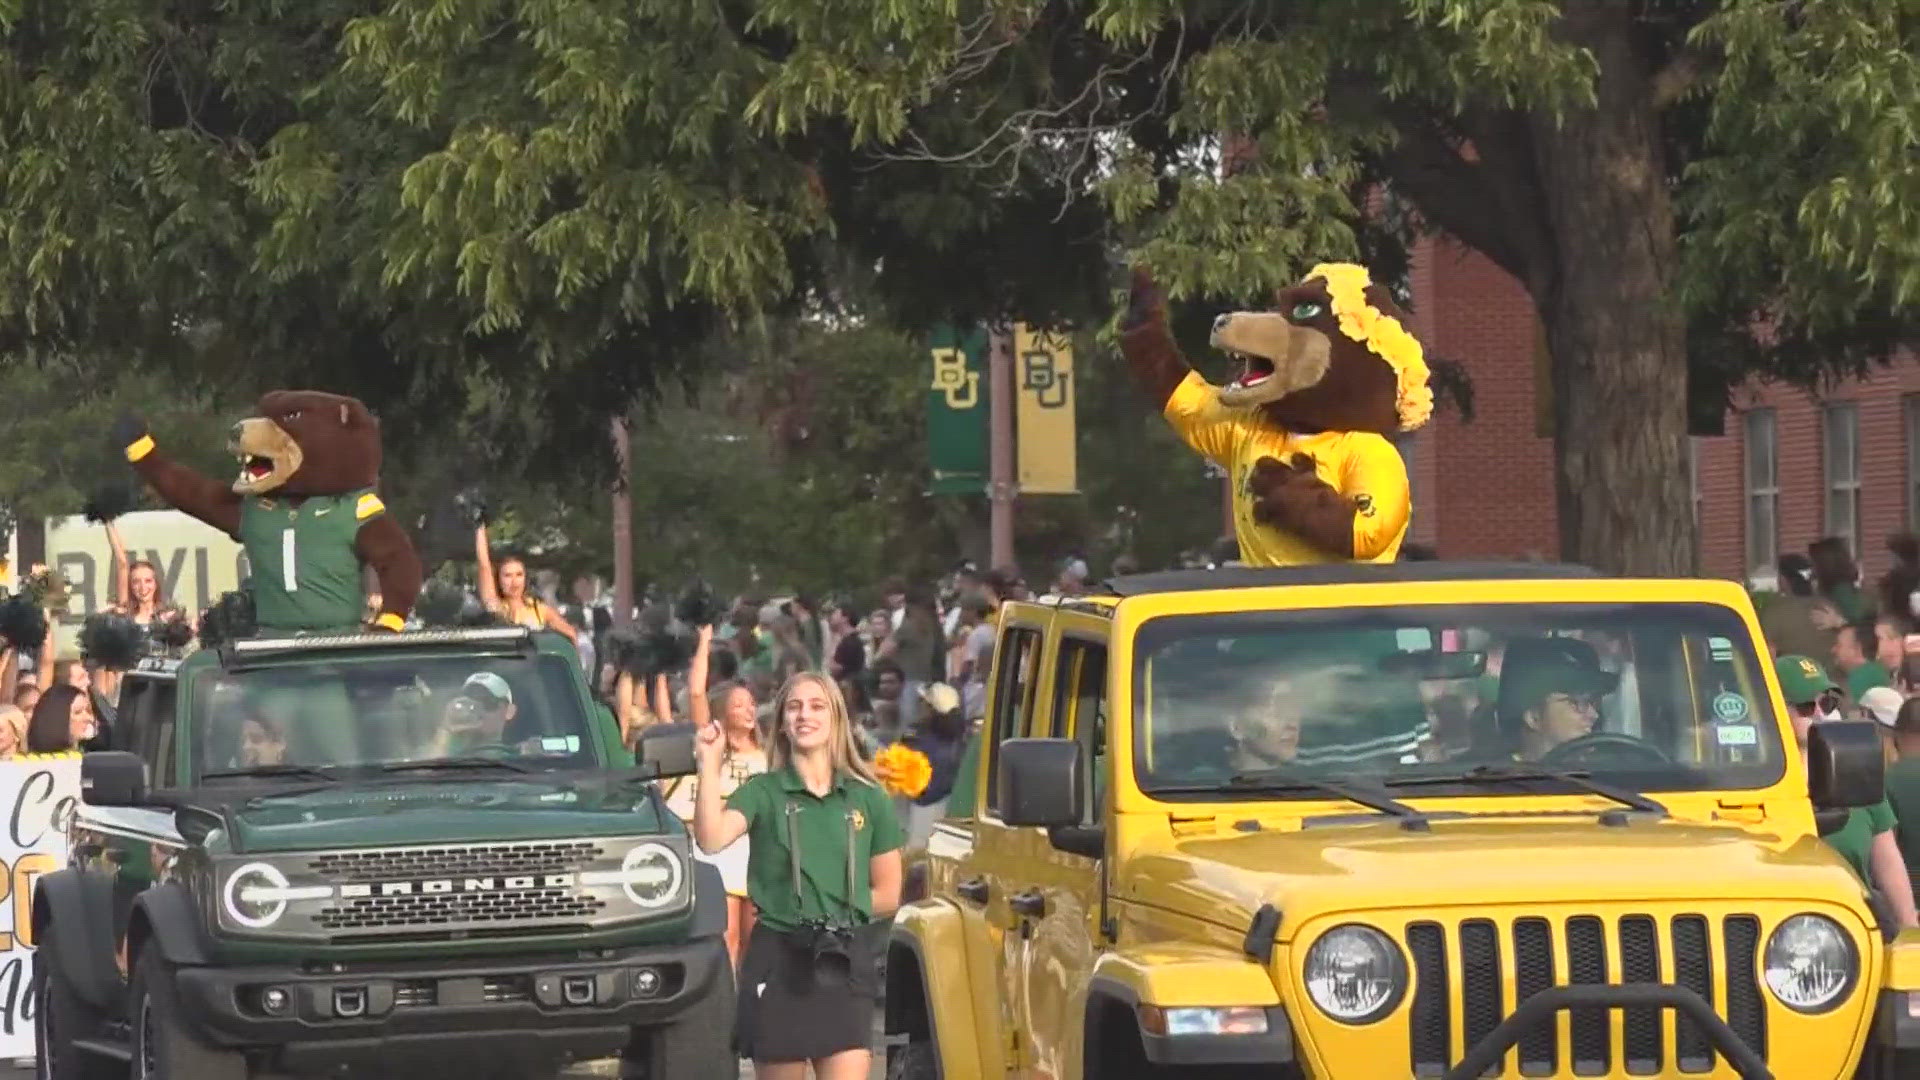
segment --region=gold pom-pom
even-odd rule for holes
[[[925,791],[932,779],[932,769],[930,761],[926,755],[903,744],[895,743],[881,750],[875,760],[875,769],[884,786],[890,793],[910,798],[916,798]]]

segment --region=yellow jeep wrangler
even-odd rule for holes
[[[1099,597],[1007,605],[1002,614],[978,758],[925,847],[925,895],[899,912],[888,952],[886,1010],[891,1075],[902,1078],[1258,1077],[1281,1078],[1676,1077],[1920,1077],[1920,931],[1895,935],[1884,904],[1820,836],[1881,795],[1883,758],[1871,723],[1814,724],[1798,746],[1747,594],[1728,581],[1610,579],[1576,566],[1409,564],[1181,572],[1116,579]]]

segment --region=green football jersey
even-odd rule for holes
[[[250,576],[247,587],[253,599],[260,630],[277,632],[339,630],[359,627],[366,620],[366,597],[355,542],[360,527],[368,520],[384,512],[384,506],[370,488],[339,495],[308,497],[298,503],[271,497],[247,497],[242,504],[238,537],[248,557]]]

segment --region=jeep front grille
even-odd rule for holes
[[[1517,917],[1504,929],[1491,919],[1462,919],[1451,935],[1442,923],[1421,920],[1407,925],[1405,938],[1414,967],[1410,1036],[1411,1063],[1415,1077],[1439,1077],[1530,996],[1556,985],[1666,983],[1688,987],[1711,1005],[1745,1044],[1765,1059],[1767,1038],[1758,969],[1760,919],[1748,914],[1725,916],[1719,925],[1725,971],[1715,973],[1710,920],[1702,914],[1675,915],[1664,924],[1650,915],[1628,914],[1609,921],[1592,915],[1573,916],[1557,924],[1541,917]],[[1519,1077],[1608,1075],[1617,1071],[1612,1059],[1609,1008],[1588,1007],[1569,1010],[1564,1043],[1557,1017],[1526,1030],[1492,1076],[1505,1075],[1517,1052]],[[1667,1046],[1659,1007],[1622,1007],[1624,1073],[1639,1076],[1712,1073],[1716,1056],[1705,1034],[1685,1015],[1676,1015],[1674,1045]],[[1464,1043],[1454,1043],[1454,1016],[1458,1015]],[[1517,998],[1506,1001],[1502,988],[1510,980]],[[1662,969],[1670,949],[1673,971]]]
[[[580,841],[558,841],[453,845],[378,849],[320,854],[309,860],[308,867],[316,876],[339,883],[461,876],[518,875],[575,871],[602,854],[599,844]]]

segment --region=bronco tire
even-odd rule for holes
[[[735,986],[731,964],[722,944],[716,941],[718,973],[702,999],[669,1024],[636,1029],[623,1059],[628,1074],[655,1080],[737,1080],[740,1066],[732,1047],[735,1006]]]
[[[55,937],[49,924],[34,957],[33,987],[36,1004],[35,1035],[38,1052],[35,1064],[35,1080],[111,1080],[126,1073],[117,1063],[79,1049],[74,1041],[97,1037],[104,1019],[101,1013],[78,996],[59,960]]]
[[[249,1080],[252,1074],[243,1054],[205,1045],[186,1029],[181,1020],[173,985],[173,971],[156,948],[147,948],[136,961],[130,1007],[132,1034],[132,1080]]]

